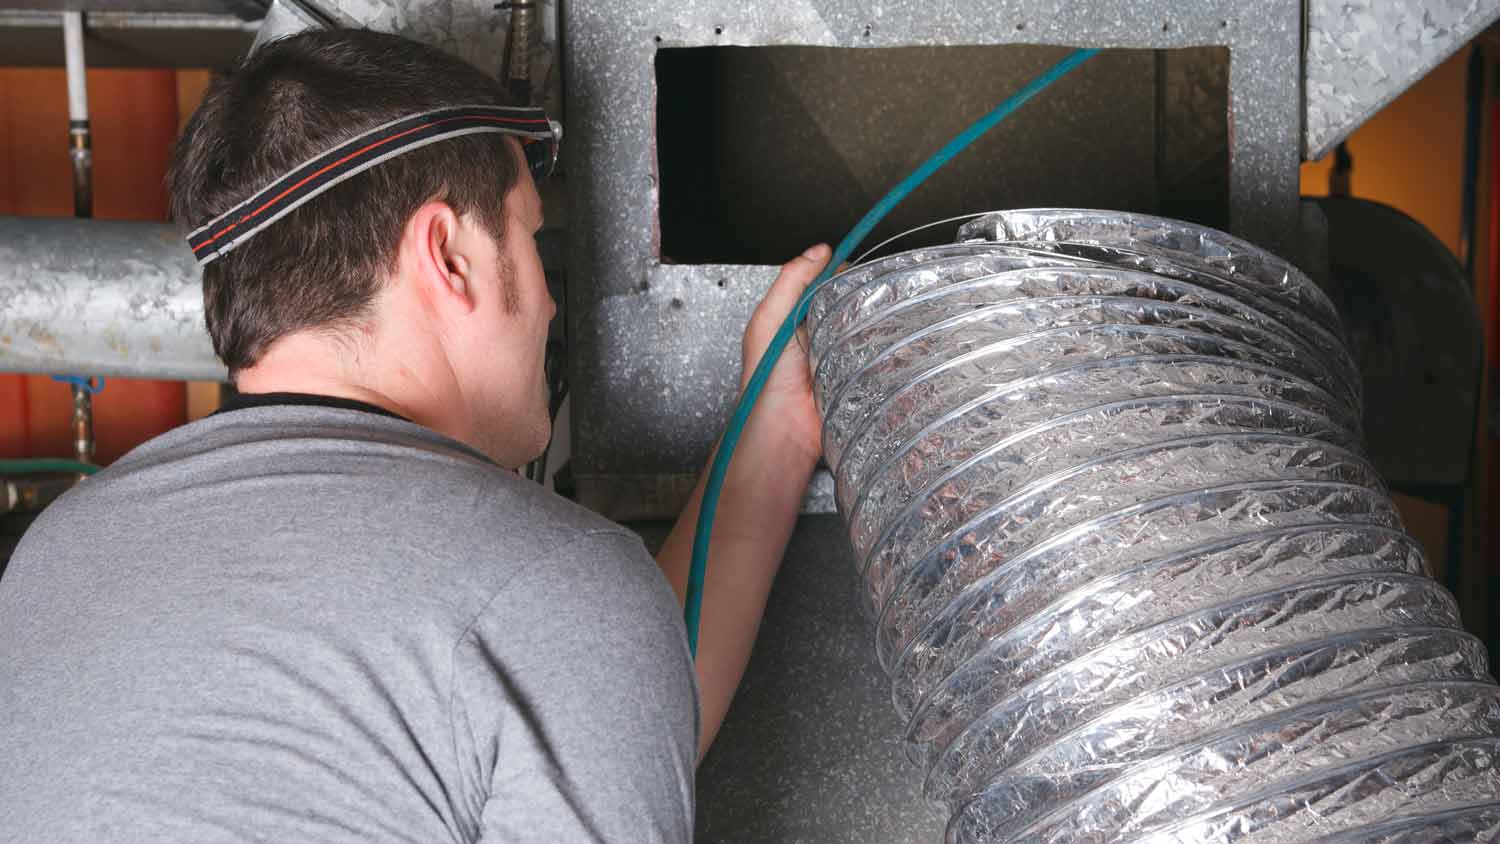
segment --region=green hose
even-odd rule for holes
[[[22,459],[0,459],[0,475],[21,475],[45,473],[75,473],[89,475],[97,473],[102,467],[67,459],[57,458],[24,458]]]
[[[875,205],[840,243],[825,268],[810,284],[773,338],[742,392],[710,468],[696,526],[685,599],[684,616],[690,652],[696,657],[703,593],[710,542],[720,494],[740,436],[772,370],[806,314],[817,289],[829,280],[875,226],[914,189],[961,151],[1032,98],[1096,54],[1096,48],[1076,51],[1032,81],[953,139],[903,180]]]

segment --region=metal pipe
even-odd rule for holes
[[[925,793],[950,808],[949,843],[1099,841],[1288,844],[1306,841],[1396,841],[1419,818],[1463,841],[1494,833],[1500,795],[1500,690],[1490,678],[1482,644],[1462,631],[1455,600],[1431,578],[1379,477],[1360,451],[1358,380],[1329,300],[1300,271],[1248,244],[1204,228],[1126,213],[1041,210],[990,215],[964,226],[958,244],[908,251],[848,270],[817,293],[809,316],[810,350],[828,457],[876,623],[877,649],[907,726],[907,751],[926,768]]]
[[[169,224],[53,218],[0,216],[0,371],[196,380],[226,380],[226,371],[214,355],[204,322],[199,271],[177,228]]]
[[[91,218],[93,210],[91,133],[87,96],[86,67],[83,37],[83,13],[76,11],[65,11],[63,15],[63,26],[69,118],[69,153],[72,165],[74,197],[74,217]],[[71,387],[72,397],[72,426],[74,437],[75,459],[81,463],[92,464],[95,451],[92,392],[86,384],[73,383]]]
[[[502,69],[502,80],[518,104],[530,104],[532,93],[531,66],[531,42],[537,14],[535,0],[512,0],[498,4],[497,8],[506,8],[510,10],[505,57]]]
[[[74,192],[74,215],[85,218],[93,216],[91,132],[87,96],[83,16],[82,12],[68,11],[62,15],[69,112],[69,153],[72,164]]]
[[[75,383],[71,385],[72,395],[72,426],[74,437],[75,459],[81,463],[92,464],[95,453],[95,438],[91,388]]]

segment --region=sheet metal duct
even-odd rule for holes
[[[255,45],[314,26],[327,25],[368,29],[399,34],[434,46],[460,57],[494,77],[499,75],[509,11],[500,11],[494,0],[415,0],[406,3],[395,0],[273,0],[266,16],[266,23]],[[555,82],[555,75],[550,73],[557,53],[557,0],[538,0],[537,11],[538,29],[534,36],[532,61],[536,79]]]
[[[795,170],[801,152],[866,132],[866,124],[892,119],[895,88],[839,71],[841,66],[868,66],[907,48],[988,48],[1000,51],[985,67],[1015,62],[1012,73],[974,71],[975,62],[913,77],[933,80],[919,95],[919,123],[883,152],[908,159],[898,174],[989,107],[1015,83],[1073,47],[1172,52],[1224,46],[1231,60],[1209,65],[1201,91],[1228,89],[1220,110],[1233,126],[1218,145],[1231,227],[1253,240],[1293,250],[1298,224],[1300,2],[1223,0],[1198,4],[965,0],[936,9],[931,3],[822,0],[761,4],[653,1],[564,5],[570,136],[568,185],[572,236],[568,314],[572,361],[574,465],[580,496],[589,501],[650,500],[655,488],[639,479],[698,471],[722,430],[736,390],[739,328],[776,271],[761,254],[673,255],[668,250],[669,162],[658,159],[675,139],[657,137],[668,83],[661,76],[671,50],[713,48],[725,50],[724,73],[748,84],[702,99],[734,108],[746,103],[784,104],[788,111],[765,116],[773,136],[715,154],[751,156],[744,172]],[[1153,55],[1109,52],[1034,103],[995,138],[1006,150],[996,161],[1033,161],[1041,147],[1075,165],[1048,186],[1022,174],[1012,181],[1024,191],[981,206],[1078,202],[1088,197],[1050,191],[1066,185],[1126,187],[1099,205],[1135,204],[1144,193],[1135,177],[1155,172]],[[1099,150],[1099,131],[1112,104],[1130,142]],[[806,203],[794,192],[766,197],[762,207],[782,218],[797,217]],[[819,231],[804,230],[803,238],[836,240],[863,208]],[[851,192],[859,183],[827,168],[818,189]],[[1171,154],[1182,127],[1170,122],[1156,133]],[[827,90],[831,95],[801,104],[798,91]],[[1139,84],[1139,96],[1121,97],[1122,80]],[[663,517],[682,502],[659,497]],[[732,233],[756,238],[761,230],[744,226]],[[869,170],[855,163],[848,172],[868,179]],[[781,158],[754,158],[762,149]],[[964,211],[977,203],[952,202]]]
[[[1500,0],[1424,0],[1417,2],[1382,0],[1305,0],[1307,28],[1304,64],[1305,111],[1304,154],[1309,160],[1323,157],[1375,113],[1500,17]]]

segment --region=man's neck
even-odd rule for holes
[[[398,400],[375,390],[335,379],[317,377],[308,373],[283,374],[264,371],[259,366],[238,373],[234,384],[241,393],[252,394],[291,393],[324,396],[361,402],[378,407],[407,419],[416,419],[417,415]]]
[[[295,393],[325,396],[368,403],[453,437],[454,420],[445,418],[440,409],[445,405],[431,391],[421,374],[403,365],[382,365],[369,350],[351,349],[347,342],[304,333],[279,338],[253,366],[236,373],[235,386],[242,394]],[[380,373],[400,373],[394,378]],[[378,349],[381,344],[372,341],[370,345]]]
[[[384,408],[359,400],[316,394],[284,392],[264,393],[250,393],[238,392],[226,400],[216,413],[230,413],[240,410],[265,407],[284,407],[289,406],[322,407],[361,411],[409,422],[412,421]]]
[[[333,339],[310,333],[298,333],[278,339],[254,365],[236,374],[236,387],[243,393],[302,393],[359,401],[378,407],[486,452],[474,432],[466,401],[446,357],[434,347],[415,344],[399,333],[348,340]]]

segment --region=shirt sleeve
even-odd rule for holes
[[[695,762],[698,721],[696,682],[676,601],[659,569],[634,535],[612,532],[591,533],[534,562],[512,580],[473,624],[455,650],[453,716],[456,752],[461,766],[471,773],[480,842],[668,842],[686,844],[692,840]]]

